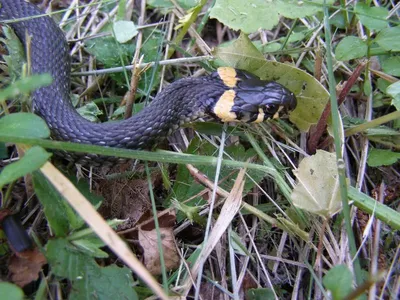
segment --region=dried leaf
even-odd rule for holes
[[[43,265],[47,263],[45,256],[36,248],[32,250],[27,250],[14,255],[10,258],[9,263],[9,270],[11,274],[11,280],[16,284],[21,287],[26,285],[33,281],[38,279],[39,275]]]
[[[156,275],[161,274],[160,254],[157,241],[157,232],[155,229],[147,231],[140,229],[139,232],[139,242],[141,246],[144,250],[144,263],[146,267],[151,274]],[[179,265],[180,258],[177,251],[175,243],[175,238],[173,232],[173,227],[167,228],[160,228],[160,232],[162,241],[162,246],[166,270],[171,270],[177,268]]]

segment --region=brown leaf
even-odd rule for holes
[[[45,256],[36,248],[32,250],[28,250],[15,254],[10,258],[8,267],[11,274],[11,280],[16,284],[21,287],[26,285],[33,281],[38,279],[39,275],[43,265],[47,263]]]
[[[139,232],[139,242],[144,251],[143,250],[144,263],[149,272],[154,275],[158,275],[161,274],[160,254],[157,241],[157,232],[155,229],[147,231],[140,229]],[[169,228],[160,228],[165,266],[167,270],[171,270],[177,268],[179,265],[180,258],[177,251],[175,243],[175,238],[173,234],[173,228],[171,227]]]

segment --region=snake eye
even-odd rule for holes
[[[265,113],[270,115],[274,115],[278,109],[279,106],[275,104],[268,104],[270,105],[266,105],[265,109]]]

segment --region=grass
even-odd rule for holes
[[[79,274],[79,263],[67,273],[57,270],[57,264],[69,266],[79,258],[88,271],[93,262],[101,267],[99,272],[109,283],[110,290],[134,290],[135,297],[144,298],[154,294],[163,299],[176,295],[198,299],[225,297],[236,299],[275,298],[284,299],[315,298],[353,299],[357,296],[395,300],[400,291],[399,277],[394,270],[399,259],[398,232],[400,228],[399,205],[399,162],[387,166],[371,167],[366,164],[370,148],[398,150],[399,141],[393,133],[386,136],[394,146],[388,148],[388,140],[368,139],[367,130],[385,125],[384,129],[399,130],[398,111],[383,87],[391,83],[400,75],[388,67],[377,69],[375,59],[385,66],[385,59],[398,57],[395,43],[391,52],[378,48],[385,56],[372,56],[376,51],[372,42],[384,28],[372,21],[384,21],[392,27],[399,24],[396,7],[387,2],[388,19],[371,16],[368,10],[355,17],[358,8],[341,0],[341,6],[327,6],[318,13],[295,19],[282,17],[272,30],[260,30],[249,34],[249,45],[243,38],[234,48],[217,48],[224,56],[215,58],[211,49],[240,36],[227,25],[208,18],[213,1],[202,1],[190,14],[174,0],[172,9],[164,11],[150,6],[132,9],[132,1],[92,2],[79,6],[74,1],[69,8],[56,9],[52,14],[68,37],[73,61],[72,94],[85,96],[78,101],[80,106],[96,102],[103,115],[91,114],[100,121],[122,118],[123,113],[115,114],[117,108],[132,105],[135,114],[135,103],[148,101],[167,83],[181,77],[202,75],[219,64],[234,64],[255,72],[262,65],[264,56],[273,61],[279,60],[305,70],[329,92],[332,126],[326,114],[314,133],[298,131],[295,122],[275,120],[261,125],[206,126],[181,129],[156,151],[118,149],[48,140],[27,134],[0,131],[0,141],[9,147],[1,166],[7,167],[30,146],[35,145],[46,149],[89,153],[130,159],[130,163],[104,168],[90,168],[72,165],[54,157],[53,164],[46,162],[40,170],[75,211],[76,215],[61,205],[52,216],[48,210],[55,209],[33,195],[35,190],[29,188],[29,175],[17,180],[13,178],[3,188],[3,209],[19,213],[24,227],[35,237],[36,245],[47,257],[51,240],[67,240],[73,252],[60,252],[61,261],[55,262],[48,255],[49,271],[40,268],[27,271],[39,281],[24,292],[28,298],[42,299],[55,295],[43,286],[56,286],[65,296],[77,290],[81,293],[95,293],[107,298],[102,292],[103,282],[88,278],[83,288],[72,274]],[[339,213],[315,214],[297,204],[293,191],[296,187],[300,161],[318,150],[336,152],[338,200],[343,204]],[[358,36],[369,42],[366,54],[347,61],[336,60],[336,48],[347,36]],[[138,26],[140,35],[126,44],[120,44],[112,38],[112,21],[133,19]],[[15,278],[12,264],[5,260],[17,255],[7,246],[3,252],[1,276],[22,286]],[[115,265],[121,273],[124,264],[134,271],[125,286],[119,286],[125,276],[108,273]],[[2,116],[22,109],[16,103],[6,101],[2,99]],[[91,193],[105,197],[98,211],[92,204]],[[298,90],[299,105],[309,105]],[[345,118],[364,120],[356,125],[347,122]],[[97,256],[99,248],[107,253],[109,258]],[[335,275],[337,265],[348,266]],[[262,47],[278,45],[269,53]],[[333,137],[327,135],[326,126],[333,130]],[[310,135],[321,137],[310,144]],[[73,187],[77,180],[86,187]],[[18,144],[17,149],[4,143]],[[185,23],[178,27],[178,17]],[[207,135],[212,131],[222,135]],[[347,282],[339,281],[349,275]],[[66,219],[69,227],[62,227]]]

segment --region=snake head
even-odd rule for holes
[[[231,68],[219,68],[216,73],[219,77],[229,89],[224,93],[214,106],[213,112],[219,119],[225,122],[236,121],[251,123],[252,122],[260,122],[272,118],[277,118],[288,113],[296,108],[297,102],[295,95],[289,90],[277,82],[271,81],[264,81],[253,75],[243,71]]]
[[[236,85],[235,92],[235,103],[232,108],[232,112],[236,113],[238,119],[247,122],[260,122],[272,118],[278,118],[283,115],[287,115],[288,113],[296,108],[297,102],[295,95],[289,90],[277,82],[260,80],[259,78],[242,71],[237,71],[237,76],[239,79]]]

